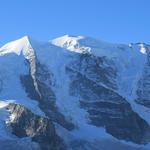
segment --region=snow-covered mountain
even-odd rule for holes
[[[0,48],[0,150],[90,150],[150,150],[150,70],[150,46],[143,43],[138,43],[126,45],[122,44],[113,44],[98,40],[88,37],[66,35],[47,42],[40,42],[32,39],[26,36],[18,40],[9,43]]]

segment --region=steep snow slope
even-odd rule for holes
[[[29,41],[28,37],[24,37],[14,42],[11,42],[5,45],[1,48],[0,49],[0,57],[1,55],[0,64],[1,72],[0,77],[1,85],[0,83],[1,89],[0,87],[1,91],[0,98],[3,100],[8,100],[15,101],[18,103],[24,104],[25,105],[31,109],[36,113],[42,113],[40,109],[38,108],[37,103],[36,101],[31,101],[29,104],[28,101],[30,101],[30,100],[24,90],[20,82],[20,76],[21,74],[25,74],[28,72],[28,68],[26,64],[25,63],[26,58],[28,61],[33,60],[33,63],[34,63],[34,52],[29,42]],[[33,64],[33,71],[33,73],[35,68],[34,64]]]
[[[144,90],[139,82],[142,77],[142,83],[147,81],[147,77],[145,74],[143,79],[143,73],[147,65],[148,57],[148,46],[144,44],[132,44],[128,45],[118,44],[112,44],[86,37],[80,36],[76,37],[67,35],[48,42],[38,42],[26,36],[18,40],[9,43],[0,48],[0,96],[1,100],[0,105],[0,127],[2,130],[0,133],[0,141],[9,141],[13,145],[22,139],[23,145],[32,145],[33,149],[49,150],[50,149],[95,150],[106,150],[111,148],[113,150],[117,149],[122,150],[126,149],[133,150],[143,149],[149,148],[150,134],[150,113],[149,108],[145,106],[143,101],[137,100],[137,92],[139,87]],[[26,140],[27,136],[30,139]],[[11,128],[12,132],[8,129]]]

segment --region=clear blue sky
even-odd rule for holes
[[[7,42],[21,37],[27,35],[39,40],[48,40],[60,36],[67,34],[76,35],[82,35],[94,37],[100,39],[111,42],[120,43],[139,42],[145,42],[150,43],[150,0],[0,0],[0,46]]]

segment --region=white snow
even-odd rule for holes
[[[24,37],[15,41],[9,43],[0,48],[0,54],[3,55],[5,54],[14,52],[15,54],[20,55],[22,51],[22,50],[27,49],[28,45],[29,45],[29,41],[28,36],[24,36]]]
[[[83,53],[90,52],[90,48],[88,47],[83,46],[83,47],[79,45],[79,42],[77,41],[84,39],[84,37],[82,36],[73,36],[65,35],[65,36],[57,38],[51,41],[50,42],[55,45],[58,46],[69,49],[69,50],[79,53]]]
[[[139,47],[140,45],[141,53],[146,54],[146,50],[147,51],[144,45],[145,44],[140,44]]]
[[[0,101],[0,109],[5,108],[7,105],[8,107],[9,102],[5,101]]]

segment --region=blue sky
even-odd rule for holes
[[[0,46],[7,42],[21,37],[27,35],[39,40],[49,40],[54,38],[60,36],[67,34],[74,35],[82,35],[94,37],[103,40],[116,43],[143,42],[150,43],[150,0],[0,0]]]

